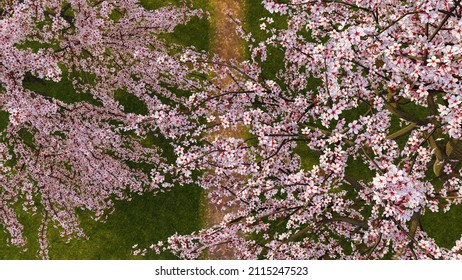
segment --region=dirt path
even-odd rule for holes
[[[234,32],[235,24],[231,22],[228,13],[232,14],[234,18],[242,20],[244,17],[244,0],[210,0],[213,32],[211,45],[212,47],[212,52],[217,54],[225,60],[243,61],[245,51],[243,42],[236,32]],[[207,205],[207,224],[212,225],[220,223],[227,212],[220,209],[215,205],[208,202]],[[225,260],[230,259],[234,259],[234,251],[226,246],[223,245],[213,252],[208,252],[208,259]],[[239,130],[224,130],[220,132],[221,135],[225,135],[229,137],[243,137],[243,131]],[[231,82],[232,82],[231,78],[227,79],[226,78],[221,81],[223,86]]]
[[[213,32],[211,46],[212,44],[212,51],[218,54],[224,59],[228,59],[242,60],[244,56],[244,47],[241,38],[233,31],[235,28],[235,24],[230,22],[229,15],[225,12],[228,11],[232,14],[234,18],[242,20],[244,17],[244,0],[211,0],[210,2],[212,13]]]

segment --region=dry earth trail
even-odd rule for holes
[[[238,34],[234,31],[236,27],[235,23],[231,22],[230,15],[235,19],[243,20],[244,16],[244,0],[211,0],[210,4],[211,6],[212,28],[213,32],[211,42],[212,52],[219,55],[222,59],[229,60],[242,61],[245,53],[243,41]],[[217,205],[207,202],[207,224],[212,225],[220,223],[227,212],[222,210]],[[223,245],[216,250],[208,253],[208,259],[223,260],[234,259],[234,249],[227,246]],[[241,138],[245,136],[245,130],[234,130],[224,129],[216,134],[225,136],[232,137]],[[226,78],[219,82],[225,87],[229,83],[233,82],[231,78]]]

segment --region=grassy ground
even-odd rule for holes
[[[423,229],[427,232],[429,236],[433,237],[438,245],[446,248],[450,248],[454,246],[456,241],[461,237],[462,231],[462,205],[452,206],[451,210],[445,213],[441,212],[437,213],[433,213],[427,210],[426,214],[422,218],[421,222]]]
[[[198,18],[193,18],[188,25],[177,26],[174,34],[169,34],[167,37],[169,41],[189,46],[191,45],[196,47],[199,50],[209,50],[209,34],[210,30],[208,20],[205,18],[200,19]],[[155,9],[169,4],[176,5],[180,5],[184,0],[141,0],[140,2],[145,8],[150,9]],[[197,8],[208,11],[209,9],[209,0],[192,0],[194,7]]]
[[[148,194],[137,196],[131,201],[116,202],[115,211],[104,223],[92,221],[87,213],[81,213],[82,227],[90,238],[86,240],[73,240],[67,244],[59,235],[56,230],[51,230],[49,237],[51,246],[50,251],[50,259],[175,259],[172,254],[163,254],[159,255],[149,254],[144,257],[131,255],[131,246],[138,243],[142,247],[146,247],[159,240],[164,240],[176,232],[184,235],[200,228],[203,222],[201,205],[202,191],[199,187],[190,186],[176,188],[171,191],[153,196]],[[0,259],[35,259],[38,248],[38,243],[36,237],[36,231],[40,221],[39,217],[32,217],[28,215],[22,215],[21,221],[25,224],[25,232],[28,239],[27,252],[21,252],[15,247],[7,246],[5,240],[5,233],[1,234]]]
[[[74,240],[67,242],[60,238],[56,230],[50,229],[49,237],[50,241],[50,259],[175,259],[172,254],[149,254],[144,257],[131,255],[131,246],[138,243],[140,247],[146,247],[175,233],[186,234],[199,229],[204,225],[202,201],[203,196],[202,189],[196,186],[175,187],[171,191],[153,196],[149,194],[134,197],[132,201],[120,201],[116,202],[114,214],[110,215],[105,223],[97,222],[92,220],[89,213],[84,212],[80,213],[82,226],[89,237],[89,240]],[[4,232],[0,230],[0,259],[37,259],[36,253],[38,249],[37,232],[41,217],[25,213],[21,213],[20,219],[25,226],[25,235],[28,241],[27,250],[22,252],[17,248],[8,245],[6,241],[8,237]],[[193,19],[188,25],[177,27],[174,33],[165,36],[166,40],[173,43],[196,46],[198,50],[209,50],[209,25],[206,19]],[[91,97],[75,93],[70,82],[64,80],[59,83],[37,80],[32,77],[28,77],[24,84],[28,88],[37,92],[68,102],[90,101]],[[118,92],[114,97],[130,111],[143,113],[145,109],[144,104],[130,93]],[[142,0],[141,2],[146,8],[154,9],[166,4],[177,4],[181,1]],[[0,132],[7,124],[7,113],[0,110]],[[208,9],[208,0],[193,0],[197,8]]]
[[[268,37],[265,31],[260,30],[260,24],[263,22],[259,19],[266,17],[273,17],[276,19],[273,27],[281,28],[285,27],[287,24],[285,19],[279,16],[273,15],[268,12],[261,4],[262,1],[246,0],[246,15],[245,23],[244,27],[246,31],[251,33],[257,40],[256,41],[257,43],[264,40]],[[284,55],[282,51],[270,47],[268,54],[268,59],[262,63],[263,69],[262,76],[268,79],[272,79],[279,70],[284,69],[283,56]],[[249,58],[250,56],[248,53],[247,55]]]

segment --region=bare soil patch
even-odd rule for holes
[[[233,18],[242,21],[244,14],[244,0],[211,0],[213,32],[211,45],[213,53],[217,54],[222,58],[226,60],[242,61],[244,57],[244,45],[242,40],[235,30],[236,24],[230,19]],[[216,205],[207,201],[207,224],[212,225],[220,223],[225,215],[233,210],[229,208],[222,210],[222,205]],[[235,252],[236,248],[230,248],[225,245],[221,245],[216,250],[208,253],[208,259],[223,260],[235,259]],[[243,138],[247,132],[243,127],[236,130],[224,129],[217,134],[227,137]],[[226,78],[221,81],[223,88],[229,83],[233,82],[231,78]]]

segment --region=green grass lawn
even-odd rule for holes
[[[188,46],[195,46],[197,50],[209,50],[210,32],[210,26],[208,20],[205,18],[193,18],[187,25],[183,25],[177,26],[173,34],[169,34],[165,37],[172,43],[177,43]],[[141,5],[148,9],[155,9],[169,4],[176,5],[181,5],[182,0],[140,0]],[[209,12],[209,0],[193,0],[192,2],[195,8],[201,9]]]
[[[433,237],[438,245],[446,248],[450,248],[454,246],[456,241],[461,237],[462,231],[462,205],[455,205],[457,206],[452,206],[451,210],[445,213],[441,212],[437,213],[434,213],[428,210],[422,218],[421,223],[423,228],[427,233],[431,237]]]
[[[250,0],[246,0],[245,5],[245,15],[244,28],[246,32],[250,32],[256,40],[257,43],[264,40],[269,37],[266,32],[260,29],[260,24],[263,22],[259,19],[266,17],[274,17],[275,21],[271,27],[282,28],[286,27],[287,25],[286,19],[280,16],[270,14],[261,4],[261,1]],[[280,70],[284,69],[284,54],[282,50],[279,50],[269,46],[268,51],[268,59],[262,63],[263,70],[261,75],[267,79],[273,79],[276,73]],[[250,58],[250,54],[248,52],[246,57]]]
[[[48,237],[50,241],[50,259],[175,259],[173,255],[166,253],[158,255],[152,253],[145,256],[133,256],[131,252],[133,244],[139,244],[140,248],[145,248],[158,241],[163,240],[175,233],[187,234],[204,227],[203,190],[197,186],[178,186],[167,192],[161,193],[154,196],[148,193],[142,196],[137,195],[130,201],[116,201],[115,210],[104,223],[92,220],[89,213],[84,211],[80,213],[82,227],[88,236],[88,240],[80,240],[74,239],[68,242],[60,237],[58,231],[50,226]],[[20,211],[20,220],[25,226],[24,232],[28,242],[25,252],[7,244],[8,235],[4,231],[0,231],[0,259],[36,259],[38,248],[37,231],[41,218],[39,214],[34,216]],[[62,100],[69,103],[85,101],[97,104],[89,95],[76,93],[68,80],[64,79],[58,83],[28,77],[24,82],[25,87],[38,93]],[[200,50],[209,50],[209,25],[206,19],[200,19],[194,18],[186,25],[177,27],[174,33],[163,36],[168,42],[186,45],[193,45]],[[115,94],[115,98],[129,111],[142,113],[146,110],[143,103],[132,94],[121,91]],[[152,10],[168,3],[177,4],[181,1],[141,0],[141,4]],[[8,114],[0,109],[0,131],[6,127]],[[208,0],[194,0],[196,8],[208,9]],[[164,147],[166,143],[155,143],[156,139],[148,139],[148,145],[158,144]],[[172,151],[167,149],[167,153]]]
[[[187,234],[199,229],[203,223],[203,216],[201,204],[203,194],[202,189],[196,186],[176,187],[170,191],[153,196],[149,194],[134,197],[132,201],[117,201],[115,207],[115,212],[109,216],[105,223],[97,222],[91,219],[89,213],[81,212],[81,224],[89,238],[88,240],[80,240],[74,239],[69,242],[59,237],[57,230],[50,229],[49,237],[51,246],[50,251],[50,259],[57,259],[175,259],[173,255],[166,253],[158,255],[152,253],[145,256],[135,256],[131,255],[131,249],[134,244],[139,244],[140,247],[147,247],[157,241],[164,240],[174,233]],[[40,216],[21,215],[21,220],[25,225],[25,233],[28,240],[27,251],[23,252],[14,247],[6,245],[5,235],[2,231],[0,249],[0,259],[35,259],[38,248],[37,231],[40,221]]]

